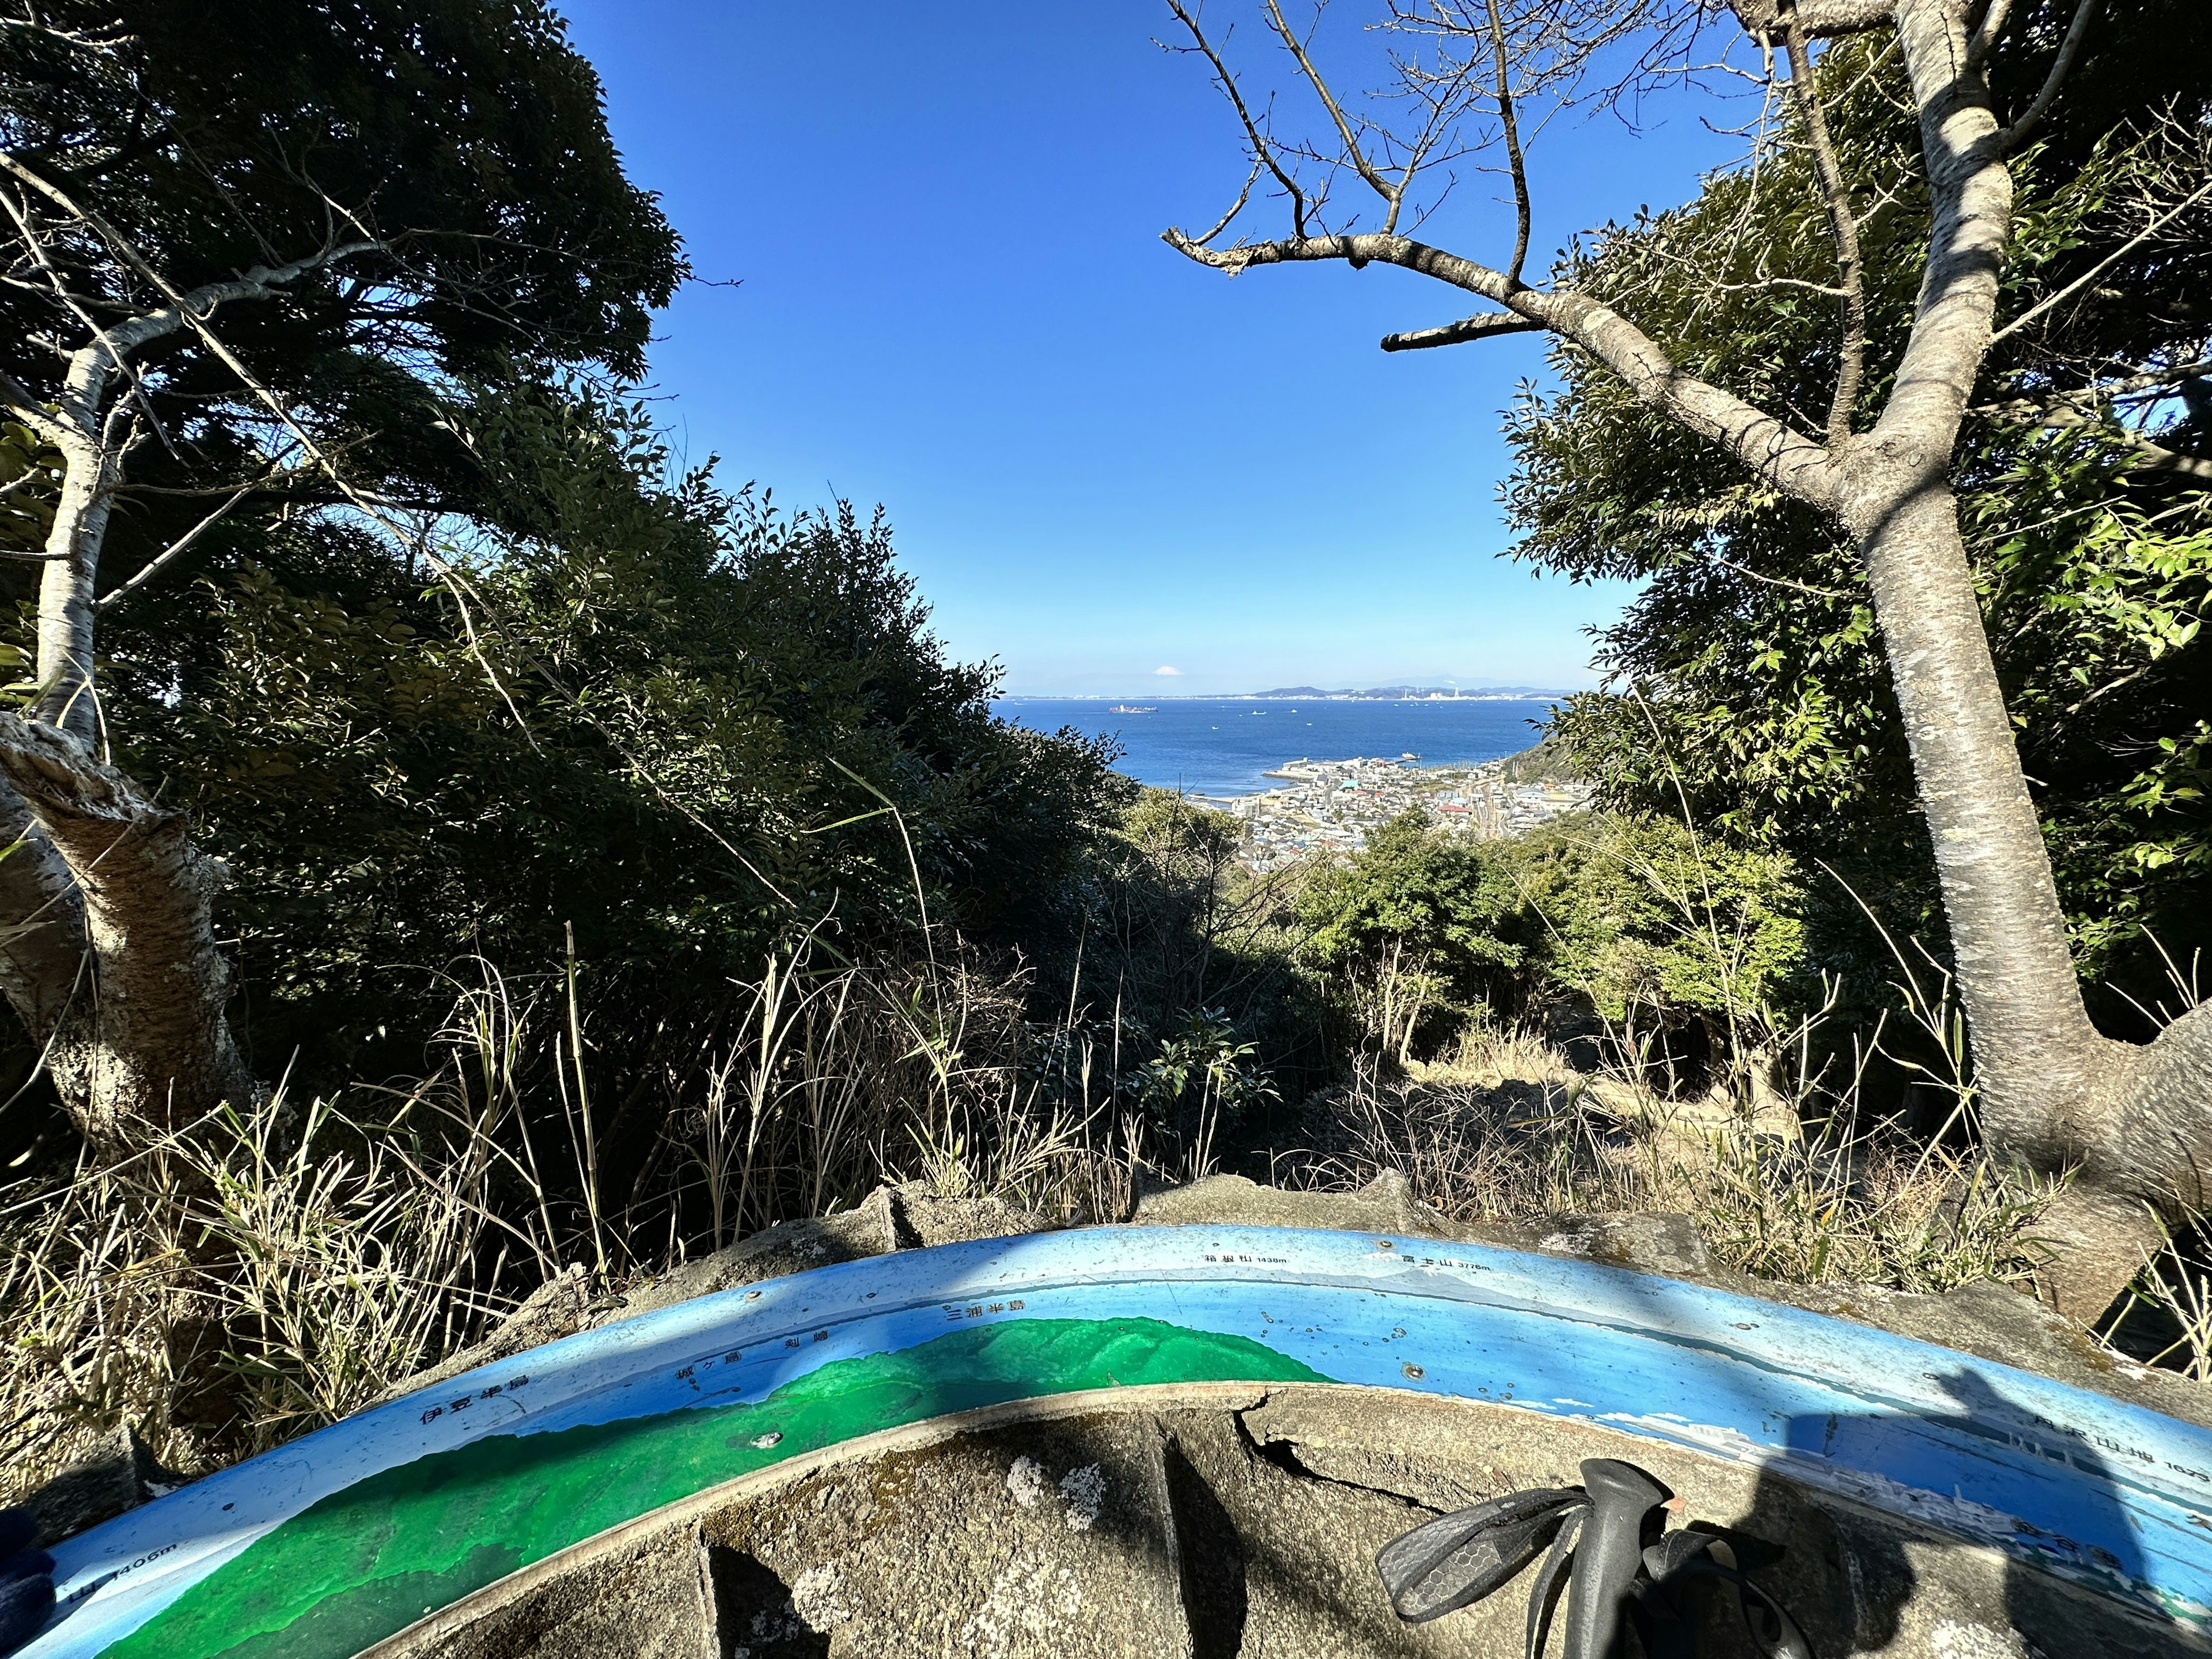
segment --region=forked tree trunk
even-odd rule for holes
[[[1873,430],[1838,454],[1835,514],[1854,538],[1868,574],[1934,852],[1973,1049],[1980,1120],[1988,1145],[2073,1182],[2046,1227],[2060,1248],[2045,1278],[2051,1299],[2077,1318],[2100,1316],[2159,1239],[2154,1210],[2197,1209],[2205,1196],[2197,1170],[2212,1139],[2212,1008],[2189,1016],[2146,1048],[2105,1038],[2088,1020],[2050,861],[1994,665],[1948,476],[1961,420],[1985,358],[2013,216],[2013,186],[2002,135],[1980,76],[1960,72],[1966,46],[1959,12],[1941,0],[1899,0],[1899,40],[1917,99],[1935,213],[1919,310],[1890,401]]]
[[[1929,250],[1913,320],[1887,404],[1870,433],[1854,433],[1848,398],[1839,398],[1825,445],[1732,394],[1683,372],[1628,319],[1589,295],[1528,287],[1516,275],[1391,232],[1310,234],[1301,212],[1296,236],[1220,249],[1171,228],[1164,239],[1189,258],[1233,275],[1260,264],[1324,260],[1392,263],[1483,297],[1498,309],[1443,326],[1386,337],[1385,349],[1419,349],[1542,328],[1572,342],[1613,371],[1645,405],[1730,453],[1775,488],[1820,510],[1849,532],[1864,563],[1931,836],[1974,1052],[1980,1121],[1989,1146],[2072,1182],[2041,1229],[2057,1250],[2043,1283],[2055,1304],[2084,1320],[2100,1315],[2160,1239],[2157,1218],[2201,1211],[2212,1185],[2212,1004],[2185,1015],[2146,1046],[2103,1037],[2088,1019],[2049,860],[1990,654],[1948,479],[1961,422],[1984,370],[2014,210],[2008,159],[2021,133],[2001,131],[1966,26],[1985,9],[1952,0],[1730,0],[1744,27],[1771,46],[1794,33],[1793,82],[1807,64],[1802,42],[1893,24],[1918,114],[1931,213]],[[1170,0],[1228,92],[1256,159],[1288,187],[1296,154],[1282,151],[1251,113],[1193,12]],[[1349,166],[1386,194],[1393,177],[1358,154],[1359,132],[1339,118]],[[2090,12],[2083,5],[2027,124],[2046,107]],[[1832,166],[1822,181],[1832,222],[1855,223],[1847,191]],[[1334,114],[1338,107],[1302,51],[1297,61]]]
[[[110,360],[89,347],[73,361],[61,410],[67,428],[53,433],[66,464],[39,593],[36,719],[0,713],[0,988],[41,1054],[64,1108],[96,1150],[111,1156],[137,1149],[146,1133],[179,1127],[226,1101],[246,1105],[260,1091],[237,1049],[224,1014],[231,975],[214,939],[211,905],[221,868],[191,847],[185,814],[152,800],[123,772],[93,757],[105,732],[94,691],[95,597],[102,547],[124,455],[99,416]]]

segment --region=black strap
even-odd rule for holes
[[[1736,1569],[1711,1559],[1708,1547],[1689,1547],[1639,1591],[1637,1607],[1651,1617],[1655,1633],[1673,1620],[1686,1633],[1692,1628],[1690,1613],[1680,1607],[1678,1591],[1700,1581],[1717,1583],[1727,1591],[1749,1637],[1765,1659],[1814,1659],[1810,1644],[1785,1608]],[[1647,1638],[1651,1659],[1674,1659],[1672,1653],[1663,1654]],[[1647,1571],[1659,1549],[1646,1550]],[[1678,1533],[1671,1537],[1697,1536]]]
[[[1541,1659],[1557,1601],[1566,1583],[1574,1546],[1588,1512],[1587,1507],[1580,1506],[1568,1512],[1536,1576],[1528,1607],[1524,1659]]]

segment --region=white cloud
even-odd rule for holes
[[[1163,665],[1153,671],[1156,676],[1179,676],[1184,672],[1172,665]]]

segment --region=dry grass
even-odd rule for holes
[[[1797,1131],[1794,1112],[1784,1120],[1719,1094],[1691,1104],[1664,1101],[1620,1076],[1584,1075],[1538,1037],[1516,1033],[1478,1039],[1453,1063],[1386,1079],[1371,1068],[1315,1104],[1313,1152],[1278,1159],[1277,1177],[1286,1184],[1348,1191],[1390,1170],[1404,1175],[1419,1197],[1455,1222],[1484,1223],[1615,1210],[1680,1211],[1695,1219],[1717,1262],[1735,1271],[1791,1283],[1871,1283],[1937,1292],[1972,1279],[2024,1279],[2039,1258],[2033,1226],[2054,1189],[1965,1152],[1916,1144],[1887,1123],[1856,1129],[1848,1112],[1831,1113],[1826,1130]]]
[[[15,1189],[0,1224],[0,1305],[9,1318],[9,1340],[0,1350],[0,1396],[9,1401],[6,1448],[10,1489],[28,1489],[124,1421],[137,1427],[159,1460],[193,1474],[258,1451],[366,1405],[391,1383],[467,1340],[503,1304],[482,1288],[487,1225],[467,1148],[432,1159],[398,1134],[367,1133],[319,1102],[299,1112],[280,1096],[250,1113],[220,1112],[182,1135],[149,1136],[149,1149],[121,1167],[86,1170],[53,1187]]]
[[[0,1446],[9,1468],[0,1500],[32,1488],[127,1421],[167,1467],[198,1474],[337,1419],[461,1348],[568,1262],[586,1262],[611,1286],[780,1221],[855,1205],[880,1182],[919,1178],[951,1196],[986,1194],[1060,1219],[1121,1213],[1144,1135],[1122,1118],[1080,1034],[1030,1031],[1014,988],[956,963],[815,969],[809,940],[741,988],[725,1036],[667,1074],[670,1110],[640,1185],[620,1197],[603,1192],[590,1030],[564,980],[520,994],[480,963],[458,981],[440,1068],[409,1088],[360,1088],[339,1103],[275,1099],[148,1139],[127,1163],[0,1191],[0,1307],[9,1336],[0,1346]]]

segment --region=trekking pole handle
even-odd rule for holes
[[[1647,1516],[1671,1494],[1634,1466],[1606,1458],[1583,1461],[1580,1469],[1589,1506],[1573,1554],[1564,1633],[1564,1659],[1624,1659],[1627,1617],[1640,1568]]]

